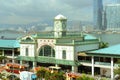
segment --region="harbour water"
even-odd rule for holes
[[[109,46],[116,45],[116,44],[120,44],[120,34],[116,33],[108,33],[110,34],[106,33],[103,33],[99,34],[95,33],[92,33],[90,34],[98,38],[99,38],[104,42],[108,42],[109,44]],[[5,30],[7,31],[0,31],[0,38],[3,37],[9,39],[17,39],[17,38],[22,36],[25,35],[24,33],[20,32],[11,31]]]
[[[120,34],[115,33],[117,34],[113,33],[115,34],[111,33],[111,34],[104,33],[100,34],[91,34],[97,37],[98,38],[99,38],[104,42],[108,42],[109,44],[109,46],[120,44]]]

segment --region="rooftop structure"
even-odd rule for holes
[[[102,19],[103,5],[102,0],[94,0],[94,13],[93,11],[94,15],[94,18],[93,23],[94,21],[94,26],[95,30],[102,30]]]
[[[120,49],[120,44],[117,45],[115,45],[110,47],[97,50],[89,52],[90,53],[96,55],[94,54],[99,55],[103,55],[103,53],[105,57],[105,55],[108,56],[114,56],[114,54],[116,58],[118,56],[119,58],[120,54],[120,50],[119,47]]]
[[[119,4],[120,2],[120,0],[115,0],[115,2]]]
[[[105,48],[92,51],[88,51],[86,54],[87,56],[91,56],[93,60],[92,64],[95,65],[91,67],[95,68],[93,67],[99,67],[100,69],[101,74],[111,77],[111,80],[113,80],[115,74],[114,73],[114,68],[115,70],[118,66],[118,62],[120,57],[120,51],[119,47],[120,49],[120,44],[116,45]],[[106,70],[105,73],[102,73],[102,71],[103,71]],[[93,69],[92,71],[94,71]]]
[[[19,42],[17,41],[19,40],[0,40],[0,48],[19,48],[20,46]]]
[[[120,19],[119,15],[120,11],[120,4],[108,4],[110,5],[106,5],[105,12],[106,10],[106,17],[107,25],[106,23],[107,27],[106,25],[108,31],[119,31],[120,29]]]
[[[4,56],[8,58],[7,59],[0,61],[2,63],[11,62],[18,61],[14,59],[18,57],[16,56],[18,56],[20,52],[19,51],[20,45],[18,40],[2,40],[4,39],[0,40],[0,54],[1,52],[0,56]]]
[[[66,17],[60,14],[56,16],[55,19],[68,19]]]
[[[49,32],[42,32],[36,33],[32,35],[28,35],[21,38],[20,41],[20,56],[17,58],[20,60],[21,64],[25,61],[28,62],[30,62],[34,65],[30,65],[30,67],[35,67],[43,64],[51,66],[55,66],[55,65],[60,67],[63,68],[64,66],[74,72],[77,72],[79,63],[75,64],[77,63],[74,61],[78,61],[78,52],[82,51],[86,51],[91,50],[98,49],[99,45],[99,40],[93,36],[88,34],[86,34],[79,32],[73,32],[67,31],[67,18],[64,16],[60,14],[54,18],[54,30]]]
[[[87,34],[79,32],[71,32],[67,31],[66,26],[67,28],[67,18],[64,17],[60,18],[60,17],[56,19],[54,17],[54,31],[46,32],[41,32],[24,36],[20,38],[19,37],[19,42],[16,40],[0,40],[0,50],[2,54],[3,55],[7,56],[11,61],[15,59],[16,57],[17,56],[17,59],[20,60],[20,64],[28,64],[30,68],[31,67],[43,66],[47,67],[50,66],[54,66],[61,67],[61,69],[68,70],[68,69],[73,72],[78,72],[82,73],[83,71],[86,73],[92,73],[92,76],[94,76],[94,73],[101,75],[108,76],[106,77],[111,77],[111,80],[113,80],[114,73],[114,68],[118,65],[117,62],[119,60],[120,56],[119,51],[120,45],[118,45],[102,49],[99,49],[99,40],[95,37],[89,34]],[[19,54],[20,51],[20,56],[18,56]],[[18,50],[19,48],[20,46],[20,50]]]

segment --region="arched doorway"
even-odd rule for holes
[[[55,57],[55,51],[52,47],[48,45],[45,45],[41,47],[39,52],[39,56],[54,57]]]

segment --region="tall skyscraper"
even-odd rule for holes
[[[116,0],[116,3],[120,3],[120,0]]]
[[[94,29],[97,30],[102,30],[103,29],[102,24],[102,16],[103,8],[103,4],[102,0],[94,0],[94,14],[93,12],[94,16],[93,14],[94,18]]]
[[[105,9],[106,13],[106,17],[107,25],[107,30],[113,31],[117,31],[120,30],[120,4],[109,4],[105,6],[107,7]]]
[[[102,30],[106,30],[107,22],[106,18],[106,14],[105,10],[103,10],[102,15]]]

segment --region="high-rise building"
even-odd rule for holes
[[[102,30],[106,30],[107,21],[106,18],[106,14],[105,10],[103,10],[102,15]]]
[[[103,29],[102,26],[102,14],[103,8],[103,4],[102,0],[94,0],[94,14],[93,12],[94,16],[94,29],[97,30],[102,30]]]
[[[120,3],[120,0],[114,0],[117,2],[115,3]]]
[[[108,6],[107,4],[105,8],[106,14],[107,28],[107,30],[113,31],[117,31],[120,30],[120,4],[108,4]]]

